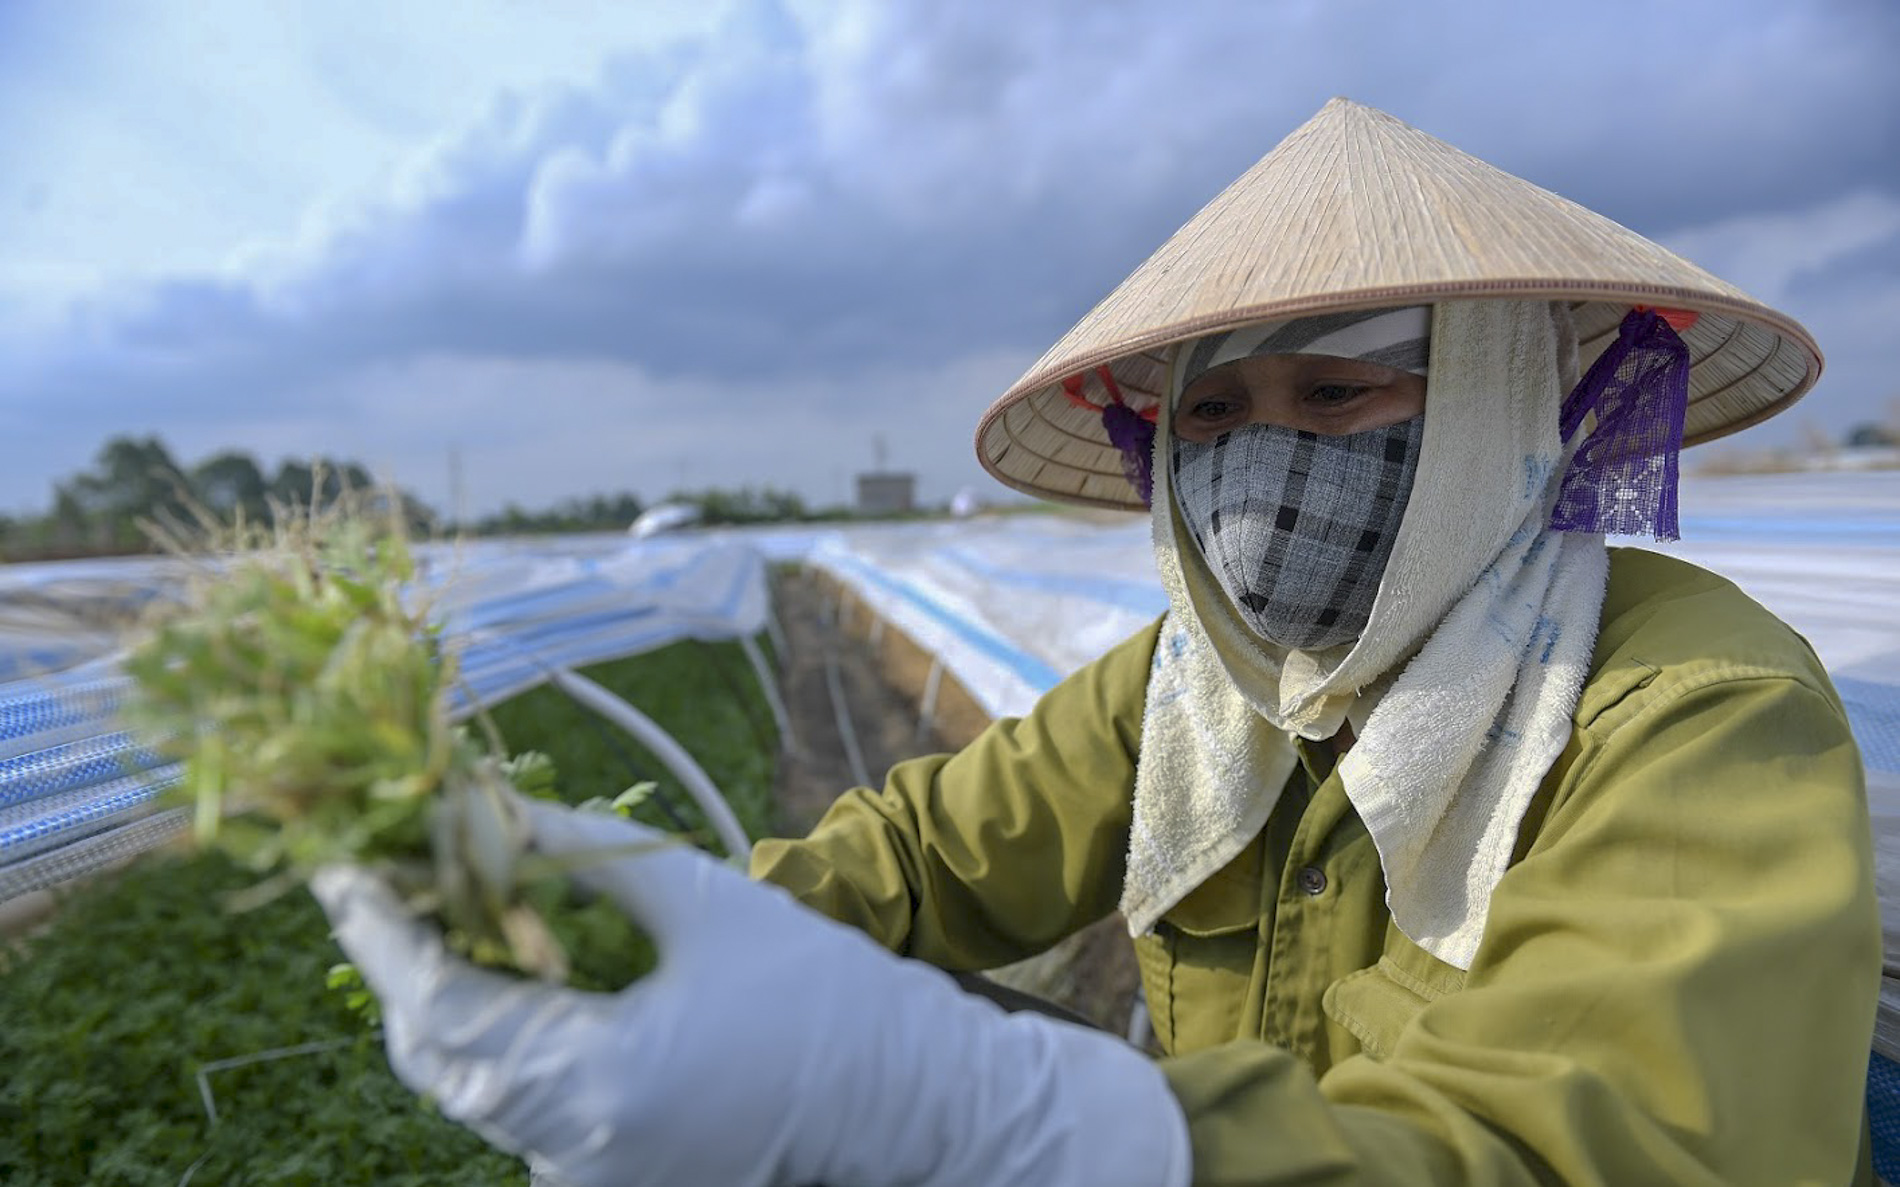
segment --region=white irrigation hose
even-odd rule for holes
[[[928,741],[936,723],[936,710],[944,668],[941,659],[933,655],[919,707],[919,713],[915,739],[917,745],[921,746]]]
[[[765,614],[765,626],[768,636],[781,663],[785,662],[788,655],[787,640],[774,605],[768,595]]]
[[[221,1120],[209,1082],[209,1073],[247,1066],[258,1063],[300,1057],[358,1045],[362,1041],[358,1036],[312,1042],[273,1049],[243,1056],[213,1061],[200,1066],[195,1077],[209,1126],[215,1128]],[[209,1159],[214,1151],[209,1149],[188,1167],[179,1181],[178,1187],[187,1187],[199,1168]],[[369,1031],[365,1037],[380,1038],[381,1030]]]
[[[626,730],[645,746],[678,779],[706,817],[722,845],[734,859],[745,860],[752,846],[737,818],[709,776],[683,747],[648,717],[599,684],[568,669],[556,667],[551,672],[550,681],[573,699]]]
[[[777,682],[762,652],[751,635],[741,635],[740,642],[743,650],[753,669],[776,722],[779,733],[780,747],[783,752],[792,753],[796,751],[796,742],[791,721],[778,689]]]
[[[855,785],[868,788],[873,786],[859,745],[846,700],[835,656],[828,646],[825,657],[825,676],[839,734],[844,747]]]

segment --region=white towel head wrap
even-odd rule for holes
[[[1444,960],[1468,968],[1481,938],[1490,893],[1508,861],[1524,810],[1564,743],[1590,659],[1608,566],[1601,535],[1551,532],[1546,525],[1569,454],[1558,436],[1559,399],[1577,380],[1576,339],[1563,303],[1500,301],[1441,302],[1430,321],[1430,390],[1413,489],[1365,630],[1355,641],[1319,651],[1289,650],[1264,643],[1239,621],[1181,522],[1166,465],[1156,466],[1152,515],[1157,563],[1170,604],[1149,685],[1122,911],[1138,935],[1258,835],[1297,759],[1291,738],[1329,739],[1350,715],[1358,738],[1338,773],[1378,849],[1394,918],[1406,935]],[[1164,459],[1171,444],[1170,401],[1164,401],[1155,453]],[[1173,392],[1194,363],[1190,351],[1176,350]]]
[[[1431,306],[1419,306],[1353,311],[1254,324],[1184,342],[1176,348],[1180,362],[1173,398],[1206,371],[1237,359],[1274,354],[1309,354],[1352,359],[1374,363],[1422,376],[1429,372]]]

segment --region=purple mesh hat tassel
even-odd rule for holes
[[[1146,504],[1152,500],[1152,457],[1156,427],[1133,409],[1121,402],[1111,402],[1102,408],[1103,425],[1110,441],[1122,454],[1124,474]]]
[[[1646,535],[1658,540],[1677,540],[1679,458],[1688,398],[1689,350],[1669,322],[1653,310],[1637,308],[1623,318],[1618,337],[1593,364],[1563,404],[1560,427],[1563,440],[1570,441],[1592,411],[1597,413],[1596,426],[1577,452],[1563,481],[1549,525],[1555,530],[1631,536]]]

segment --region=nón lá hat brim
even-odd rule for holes
[[[1129,403],[1138,407],[1162,398],[1172,344],[1258,321],[1341,310],[1489,298],[1571,301],[1586,367],[1635,304],[1698,314],[1681,333],[1692,359],[1684,445],[1710,441],[1771,417],[1810,389],[1822,370],[1819,348],[1801,324],[1610,219],[1508,174],[1373,108],[1335,98],[1209,203],[1039,359],[982,417],[975,436],[979,459],[990,473],[1017,490],[1057,501],[1137,510],[1142,507],[1097,411],[1065,390],[1064,381],[1081,375],[1087,400],[1105,399],[1097,368],[1105,368]]]

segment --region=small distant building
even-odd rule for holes
[[[887,515],[911,512],[915,507],[915,474],[900,472],[868,472],[857,475],[857,511],[865,515]]]

